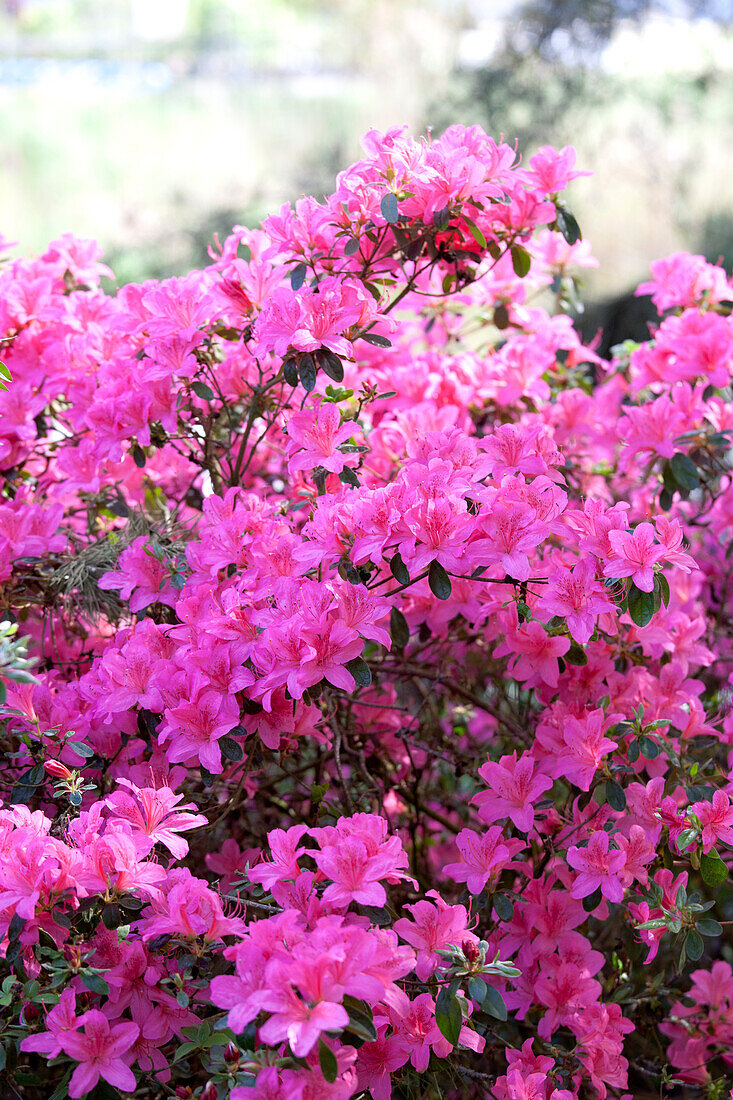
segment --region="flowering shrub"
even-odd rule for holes
[[[514,149],[475,128],[452,127],[439,139],[416,142],[401,129],[365,135],[364,154],[322,204],[307,197],[251,230],[238,226],[200,272],[103,293],[97,246],[66,235],[37,260],[7,260],[0,269],[0,470],[2,753],[0,828],[1,1023],[3,1094],[30,1098],[197,1097],[201,1100],[345,1100],[352,1096],[546,1100],[654,1094],[681,1083],[719,1097],[733,1066],[733,955],[724,942],[732,829],[731,601],[733,292],[722,269],[682,253],[655,264],[648,284],[661,318],[643,345],[623,344],[610,364],[582,344],[562,307],[575,291],[574,269],[595,263],[559,193],[577,175],[573,150],[544,148],[521,167]]]

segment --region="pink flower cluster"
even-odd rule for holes
[[[472,127],[452,126],[441,136],[416,141],[403,127],[365,135],[363,158],[339,175],[333,195],[287,205],[256,229],[237,226],[201,271],[104,292],[98,246],[66,235],[39,257],[0,262],[0,598],[0,719],[4,765],[0,788],[0,1020],[11,1083],[80,1098],[97,1089],[200,1100],[328,1100],[442,1092],[463,1100],[573,1100],[632,1096],[661,1081],[667,1060],[679,1080],[717,1090],[731,1067],[733,980],[722,946],[733,912],[725,888],[733,846],[732,474],[733,286],[722,268],[683,253],[658,261],[645,285],[661,315],[645,343],[620,345],[611,362],[584,345],[563,308],[577,269],[595,263],[559,193],[578,176],[574,150],[543,147],[523,165],[513,146]]]

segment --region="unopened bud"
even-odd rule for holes
[[[68,944],[63,947],[63,954],[64,958],[69,965],[70,969],[77,971],[81,968],[82,960],[82,954],[80,948],[74,945]]]
[[[193,1096],[193,1090],[188,1086],[180,1085],[175,1088],[175,1096],[181,1100],[190,1100]]]
[[[480,957],[480,953],[478,947],[472,941],[464,941],[462,945],[463,954],[469,963],[475,963]]]
[[[202,1090],[200,1100],[217,1100],[218,1095],[218,1091],[213,1081],[209,1080]]]
[[[48,774],[54,777],[67,780],[72,778],[72,773],[67,766],[60,761],[55,759],[44,761],[44,768]]]
[[[23,1024],[33,1024],[38,1020],[40,1013],[36,1005],[28,1002],[23,1005],[21,1012],[21,1020]]]
[[[240,1058],[240,1051],[236,1044],[229,1042],[225,1048],[223,1056],[224,1060],[228,1065],[237,1064]]]

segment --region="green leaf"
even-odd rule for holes
[[[358,476],[354,470],[350,467],[346,466],[339,472],[339,480],[344,484],[348,484],[358,488],[360,484]]]
[[[339,356],[328,348],[321,348],[314,354],[318,365],[329,378],[338,383],[342,382],[344,377],[344,369],[343,364]]]
[[[343,251],[345,256],[350,256],[358,252],[361,243],[357,237],[351,237],[346,243]]]
[[[102,922],[107,929],[113,930],[121,926],[126,923],[127,919],[121,907],[115,903],[109,903],[104,906],[102,910]]]
[[[638,742],[640,751],[642,756],[647,759],[656,759],[659,755],[661,750],[658,744],[650,738],[645,736],[641,736]]]
[[[68,1100],[68,1086],[74,1066],[66,1074],[58,1086],[49,1097],[48,1100]]]
[[[723,930],[722,926],[717,920],[710,918],[703,918],[696,923],[696,930],[700,935],[708,937],[717,937],[723,934]]]
[[[107,1082],[100,1079],[92,1092],[88,1095],[87,1100],[123,1100],[118,1090]]]
[[[493,908],[497,915],[501,920],[506,922],[512,919],[514,907],[512,901],[506,895],[498,894],[493,897]]]
[[[196,1042],[186,1042],[177,1048],[173,1058],[173,1063],[174,1063],[184,1058],[189,1054],[196,1050],[198,1045]]]
[[[298,373],[301,384],[306,392],[310,392],[315,388],[317,372],[315,362],[312,356],[308,352],[300,358],[298,365]]]
[[[392,607],[390,614],[390,632],[392,640],[395,646],[400,649],[404,649],[409,642],[410,634],[409,626],[403,613],[399,609]]]
[[[510,323],[510,315],[507,305],[503,303],[499,303],[494,309],[493,318],[493,322],[496,328],[502,331],[509,327]]]
[[[482,248],[487,248],[487,241],[483,233],[473,220],[464,215],[462,215],[464,221],[471,235],[476,243]]]
[[[343,999],[343,1006],[349,1014],[349,1023],[345,1030],[352,1033],[367,1042],[376,1041],[377,1033],[373,1021],[372,1011],[368,1003],[347,995]]]
[[[630,585],[628,596],[628,607],[629,613],[634,623],[640,627],[645,627],[652,619],[654,612],[654,593],[641,590],[632,582]]]
[[[492,986],[487,984],[484,1001],[482,1006],[484,1010],[497,1019],[501,1021],[506,1021],[508,1014],[506,1005],[500,993]]]
[[[436,1023],[442,1035],[454,1046],[458,1043],[463,1021],[462,1013],[455,995],[451,994],[449,987],[443,986],[438,994],[436,1002]]]
[[[529,253],[522,245],[515,243],[511,248],[512,265],[515,273],[519,278],[523,278],[529,273],[531,265],[531,258]]]
[[[244,751],[240,743],[231,737],[225,736],[218,741],[223,755],[227,760],[234,762],[238,762],[244,759]]]
[[[392,346],[391,341],[386,337],[379,334],[368,332],[370,333],[364,333],[361,338],[372,345],[383,348],[388,348]]]
[[[290,278],[291,288],[296,293],[303,285],[305,281],[307,273],[307,266],[305,263],[301,262],[292,270]]]
[[[556,203],[556,224],[558,229],[569,245],[574,245],[581,237],[581,232],[577,221],[573,214],[565,207]]]
[[[569,650],[564,654],[564,658],[567,663],[578,666],[585,666],[588,662],[588,657],[583,647],[576,643],[572,643]]]
[[[629,743],[627,750],[627,758],[630,763],[634,763],[638,760],[640,753],[639,742],[635,739]]]
[[[442,230],[447,228],[450,222],[451,211],[449,205],[436,211],[433,215],[433,223],[435,227]]]
[[[0,362],[0,375],[7,381],[12,381],[12,376],[10,371],[5,363]]]
[[[389,563],[391,573],[397,582],[401,585],[408,585],[410,582],[410,575],[399,553],[396,553]]]
[[[345,666],[359,686],[367,687],[371,685],[372,681],[371,673],[368,665],[361,657],[357,657],[347,662]]]
[[[133,446],[131,453],[133,460],[136,466],[141,469],[145,467],[146,461],[146,455],[142,448],[137,444]]]
[[[702,956],[704,949],[704,943],[701,935],[693,929],[688,932],[685,941],[685,948],[687,956],[692,962],[698,961]]]
[[[327,1045],[322,1038],[319,1038],[318,1051],[320,1069],[324,1079],[329,1083],[334,1083],[338,1075],[338,1065],[336,1057],[333,1051]]]
[[[81,977],[83,985],[92,992],[96,993],[101,996],[109,996],[110,990],[109,986],[105,979],[99,974],[92,972],[82,972]]]
[[[582,901],[582,906],[585,912],[590,913],[598,907],[603,899],[602,893],[600,888],[599,888],[591,894],[585,897]]]
[[[291,356],[286,359],[283,363],[282,369],[285,380],[288,384],[294,387],[298,385],[298,367],[296,359]]]
[[[670,588],[668,580],[664,573],[658,573],[655,577],[655,589],[658,590],[661,600],[664,604],[665,608],[669,606],[670,598]]]
[[[45,769],[40,765],[36,765],[22,774],[12,789],[9,800],[10,805],[25,805],[32,799],[38,787],[43,783],[46,776]]]
[[[200,381],[196,381],[191,384],[192,391],[200,398],[205,401],[210,402],[214,400],[215,395],[212,389],[206,384]]]
[[[716,851],[713,849],[708,853],[702,854],[700,858],[700,869],[703,880],[707,885],[715,887],[720,886],[728,878],[728,870],[726,865]]]
[[[606,781],[606,800],[613,810],[620,812],[626,808],[627,800],[623,789],[619,783],[613,780]]]
[[[440,600],[446,600],[450,598],[452,591],[452,586],[450,578],[444,568],[437,560],[433,560],[430,564],[428,578],[430,588],[433,594]]]
[[[700,483],[700,478],[696,465],[688,455],[681,452],[677,452],[670,458],[670,468],[673,476],[678,485],[685,490],[691,491],[699,487]]]
[[[93,749],[81,741],[67,741],[65,747],[70,749],[78,755],[86,759],[92,758],[95,754]]]
[[[399,210],[396,195],[391,192],[383,196],[380,203],[380,208],[382,215],[388,223],[393,224],[399,221]]]
[[[486,982],[478,976],[475,975],[469,978],[468,987],[468,995],[481,1006],[485,998],[488,986]]]

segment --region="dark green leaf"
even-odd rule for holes
[[[89,746],[82,742],[76,741],[67,741],[65,747],[70,749],[78,755],[86,759],[91,759],[94,755],[94,750]]]
[[[283,362],[283,373],[286,383],[294,387],[298,385],[298,367],[296,359],[291,356]]]
[[[677,452],[670,458],[670,468],[673,476],[678,485],[682,488],[691,491],[699,487],[700,483],[699,473],[695,464],[689,456],[681,452]]]
[[[328,377],[338,383],[344,380],[344,370],[342,362],[338,355],[329,349],[321,348],[315,355],[318,365]]]
[[[378,347],[385,348],[391,347],[391,341],[386,337],[379,334],[369,332],[362,335],[362,339],[371,344]]]
[[[450,578],[444,568],[437,560],[433,560],[430,564],[428,578],[430,588],[433,594],[440,600],[446,600],[450,598],[452,590],[452,586]]]
[[[664,604],[665,608],[669,606],[670,598],[670,588],[668,580],[664,573],[658,573],[655,578],[655,589],[658,589],[661,600]]]
[[[110,989],[108,984],[101,975],[91,972],[85,973],[83,972],[81,976],[83,985],[92,992],[96,993],[101,996],[109,996]]]
[[[191,388],[196,395],[201,399],[208,402],[213,401],[215,396],[213,390],[206,384],[200,381],[196,381],[191,384]]]
[[[640,589],[633,583],[631,582],[628,595],[628,607],[629,613],[634,623],[640,627],[645,627],[652,619],[654,612],[654,596],[653,592],[646,592]]]
[[[136,466],[141,469],[145,467],[146,461],[146,455],[142,448],[137,444],[132,447],[132,454],[133,460]]]
[[[725,882],[728,876],[727,866],[713,848],[709,853],[702,854],[700,858],[700,869],[703,880],[707,885],[715,887],[720,885]]]
[[[372,1010],[367,1003],[346,995],[343,1000],[343,1006],[349,1014],[349,1023],[345,1029],[367,1042],[376,1041],[377,1033],[373,1021]]]
[[[365,687],[371,686],[372,680],[371,674],[368,664],[360,657],[356,657],[346,663],[346,668],[351,674],[358,685]]]
[[[399,220],[399,210],[396,195],[391,192],[383,196],[380,203],[380,208],[382,215],[388,223],[393,224]]]
[[[450,991],[449,987],[443,986],[438,994],[436,1005],[436,1023],[442,1035],[454,1046],[458,1043],[463,1022],[462,1012],[455,996]]]
[[[700,935],[708,937],[717,937],[723,935],[723,930],[722,926],[717,920],[710,918],[703,918],[696,923],[696,930]]]
[[[244,756],[244,750],[238,741],[230,737],[226,736],[219,740],[219,744],[223,755],[228,761],[237,762],[243,760]]]
[[[692,962],[698,961],[702,956],[704,949],[704,943],[701,935],[693,929],[688,932],[685,941],[685,948],[687,956]]]
[[[446,229],[450,222],[451,211],[449,205],[436,211],[433,216],[433,224],[439,229]]]
[[[581,239],[581,232],[577,221],[573,214],[564,206],[557,204],[556,209],[556,224],[559,231],[570,245],[574,245],[577,241]]]
[[[582,906],[585,912],[589,913],[596,909],[601,904],[602,898],[602,893],[600,887],[596,891],[582,900]]]
[[[638,742],[641,755],[648,759],[656,759],[659,755],[661,750],[656,742],[650,738],[645,736],[641,736]]]
[[[506,1021],[508,1013],[505,1003],[500,993],[492,986],[487,984],[482,1008],[492,1016],[501,1021]]]
[[[403,613],[396,608],[392,608],[390,614],[390,632],[393,643],[398,648],[403,649],[408,644],[410,635],[409,627],[406,619]]]
[[[351,467],[345,466],[339,473],[339,478],[342,483],[351,485],[357,488],[360,486],[358,475],[356,473]]]
[[[344,247],[344,256],[350,256],[356,253],[359,249],[360,243],[358,238],[352,236],[346,243]]]
[[[406,585],[410,583],[410,578],[409,573],[399,553],[398,553],[390,560],[390,570],[396,581],[401,585]]]
[[[503,921],[509,921],[512,919],[514,907],[512,901],[506,895],[498,894],[493,897],[493,908],[499,918]]]
[[[37,787],[42,784],[46,776],[44,768],[40,765],[36,765],[22,774],[12,789],[9,800],[10,805],[23,805],[28,803],[33,797],[36,792]]]
[[[626,808],[626,796],[623,789],[618,782],[609,779],[606,783],[606,800],[613,810],[620,812]]]
[[[572,643],[569,650],[565,653],[564,658],[567,663],[578,666],[585,666],[588,662],[588,658],[584,648],[576,643]]]
[[[659,502],[662,509],[666,511],[670,509],[673,503],[673,494],[669,489],[665,488],[660,492]]]
[[[390,926],[392,921],[388,911],[383,907],[361,906],[360,912],[369,919],[371,923],[381,928]]]
[[[292,270],[290,278],[291,288],[295,293],[302,287],[305,281],[307,273],[307,264],[301,262]]]
[[[482,1004],[486,995],[487,984],[483,979],[476,975],[469,978],[468,987],[468,993],[470,997],[480,1005]]]
[[[315,388],[317,371],[314,359],[308,352],[300,358],[298,365],[298,374],[301,383],[306,392],[310,392]]]
[[[510,316],[508,308],[505,303],[500,303],[494,308],[493,320],[495,327],[501,331],[509,327],[510,323]]]
[[[113,903],[109,903],[104,906],[102,910],[102,922],[107,929],[113,930],[125,924],[127,919],[120,905]]]
[[[715,787],[705,784],[696,784],[685,787],[686,795],[691,803],[703,801],[711,802],[715,791]]]
[[[531,257],[527,250],[519,243],[512,245],[511,250],[512,265],[515,273],[519,278],[523,278],[529,273],[531,265]]]
[[[318,1051],[320,1069],[324,1079],[329,1083],[334,1083],[338,1075],[338,1065],[336,1057],[334,1053],[327,1045],[322,1038],[319,1038]]]
[[[627,758],[630,763],[634,763],[638,760],[640,753],[639,742],[635,739],[629,743],[627,750]]]

